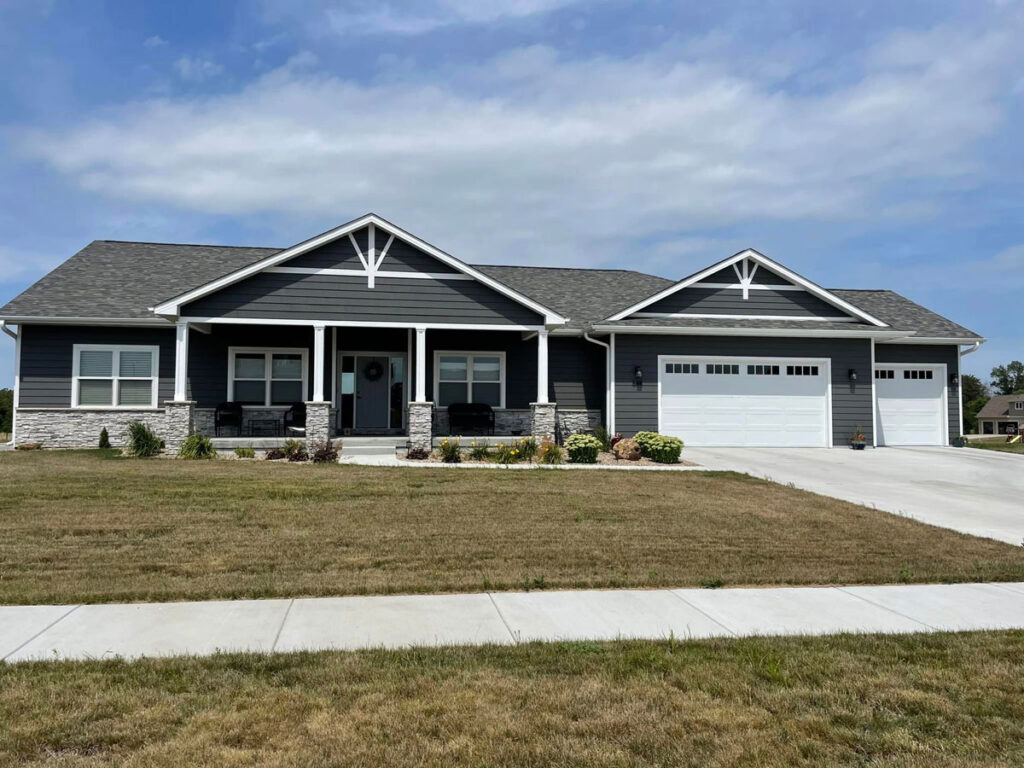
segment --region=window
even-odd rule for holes
[[[72,407],[93,408],[152,408],[157,406],[158,390],[158,367],[159,347],[146,346],[73,345]]]
[[[1014,406],[1015,410],[1024,410],[1024,402],[1019,401],[1014,403]]]
[[[244,405],[268,407],[273,406],[287,406],[306,400],[307,386],[307,350],[302,348],[269,349],[263,348],[233,348],[229,348],[229,377],[228,400]]]
[[[747,375],[760,375],[776,376],[780,375],[780,366],[776,365],[768,365],[756,364],[756,365],[747,365]]]
[[[451,404],[468,402],[486,404],[494,408],[505,408],[505,354],[501,352],[436,352],[434,361],[435,381],[434,396],[438,407],[446,407]]]
[[[903,371],[903,378],[911,380],[929,380],[933,379],[933,370],[926,370],[908,369]]]
[[[706,373],[714,375],[739,375],[740,367],[738,364],[706,364]]]
[[[891,369],[875,369],[875,379],[880,380],[890,380],[894,379],[895,375],[895,371]]]
[[[819,376],[819,366],[811,366],[791,365],[787,367],[787,375],[792,376]]]
[[[665,368],[665,372],[669,374],[699,374],[699,364],[683,363],[666,363]]]

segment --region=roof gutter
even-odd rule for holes
[[[974,342],[971,346],[964,350],[960,350],[960,357],[962,358],[969,354],[976,352],[985,341],[986,340],[979,340]]]
[[[7,316],[0,318],[0,323],[14,323],[18,325],[33,323],[59,325],[63,324],[74,325],[122,326],[166,326],[170,322],[162,317],[146,318],[118,318],[59,316]]]
[[[7,324],[8,320],[0,320],[0,330],[1,330],[17,342],[19,334],[13,331],[9,328]]]
[[[907,338],[913,335],[904,331],[884,330],[880,329],[848,331],[817,329],[755,328],[740,328],[728,327],[724,328],[683,326],[678,327],[664,326],[637,326],[593,325],[589,331],[597,333],[723,336],[747,336],[805,338],[873,338],[881,340],[891,340],[899,338]]]

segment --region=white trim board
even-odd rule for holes
[[[729,319],[752,320],[790,321],[847,322],[859,322],[858,319],[847,316],[838,317],[793,315],[753,315],[706,313],[671,313],[637,312],[632,316],[646,318],[675,319],[691,318],[698,319]]]
[[[805,289],[819,298],[866,322],[879,327],[888,327],[885,323],[853,305],[752,249],[747,249],[709,267],[607,318],[608,322],[621,320],[685,288],[695,284],[723,269],[748,259],[759,265],[763,265],[774,273]]]
[[[365,270],[327,268],[284,267],[269,267],[263,272],[274,274],[315,275],[367,277],[369,273]],[[379,270],[374,273],[375,277],[380,278],[405,279],[426,279],[442,281],[471,281],[476,279],[470,275],[462,273],[433,273]]]
[[[370,237],[374,237],[376,228],[398,237],[441,262],[473,278],[499,293],[542,315],[545,324],[564,325],[568,319],[459,260],[374,214],[370,213],[208,283],[157,305],[153,310],[157,315],[178,316],[181,306],[209,294],[333,241],[352,234],[365,226],[371,226]],[[371,270],[369,259],[360,257],[368,272],[376,273],[376,260]],[[373,251],[372,238],[368,248]],[[372,253],[366,255],[372,257],[376,254]]]
[[[595,325],[592,330],[595,333],[639,334],[644,335],[693,335],[716,336],[771,337],[807,338],[864,338],[891,339],[904,337],[907,332],[861,329],[846,331],[827,329],[804,329],[752,328],[673,326],[641,326]]]
[[[522,331],[537,331],[544,330],[544,326],[513,325],[469,323],[395,322],[347,321],[338,321],[314,319],[306,320],[266,318],[213,318],[179,317],[181,321],[191,323],[204,323],[230,325],[253,325],[310,327],[321,325],[325,327],[382,328],[452,330]]]
[[[71,408],[76,409],[82,408],[90,410],[152,410],[159,407],[159,388],[160,384],[159,367],[160,347],[154,345],[109,344],[73,344],[72,353]],[[79,400],[80,394],[78,385],[81,380],[111,380],[111,405],[80,405]],[[84,377],[80,375],[80,354],[84,351],[111,351],[111,376],[90,376]],[[150,405],[118,405],[121,380],[151,381]],[[150,376],[120,376],[120,352],[149,352],[151,356],[151,367]]]

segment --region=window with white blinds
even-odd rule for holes
[[[139,346],[73,345],[72,407],[85,408],[152,408],[157,406],[158,390],[158,347]]]

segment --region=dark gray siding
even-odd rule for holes
[[[605,370],[606,361],[604,349],[581,338],[549,338],[549,399],[557,404],[559,408],[576,409],[604,410],[606,397]],[[535,346],[535,340],[527,343]],[[536,370],[536,361],[534,355],[534,370]]]
[[[161,328],[127,328],[72,326],[44,326],[27,324],[22,327],[19,401],[20,407],[71,407],[71,380],[73,368],[73,344],[159,345],[159,403],[173,399],[175,354],[174,348],[175,332],[173,327]]]
[[[754,278],[754,282],[759,284],[774,285],[786,285],[791,284],[790,281],[759,265]],[[736,271],[731,265],[704,278],[701,282],[734,284],[739,281]]]
[[[323,269],[364,269],[363,265],[355,251],[348,237],[343,237],[280,264],[280,266]]]
[[[948,378],[958,374],[959,347],[955,345],[897,344],[875,344],[875,363],[944,363],[947,368],[947,400],[949,433],[950,441],[960,436],[960,385],[953,386]]]
[[[456,269],[438,260],[396,237],[379,269],[386,271],[405,271],[435,273],[458,273]],[[381,250],[387,242],[387,235],[378,231],[376,237],[376,249]]]
[[[715,289],[690,287],[679,291],[641,310],[647,312],[747,315],[768,316],[809,316],[833,318],[846,318],[845,313],[810,293],[799,291],[750,290],[748,299],[744,301],[742,289]]]
[[[872,381],[870,341],[861,339],[803,339],[620,334],[616,336],[615,375],[615,425],[617,431],[630,436],[639,431],[657,429],[658,400],[657,389],[658,378],[657,355],[698,355],[831,358],[833,442],[837,446],[845,445],[858,426],[871,442],[873,433]],[[644,385],[638,389],[634,383],[634,370],[638,365],[643,369]],[[849,381],[849,369],[858,371],[858,382]]]
[[[489,324],[539,325],[543,320],[537,313],[473,280],[442,280],[391,278],[377,278],[375,289],[368,288],[366,279],[358,276],[272,274],[262,273],[188,304],[181,310],[184,316],[208,317],[393,322],[455,322]]]
[[[408,329],[341,327],[337,329],[338,348],[346,353],[353,352],[408,352]],[[327,328],[327,333],[331,334],[331,329]]]

